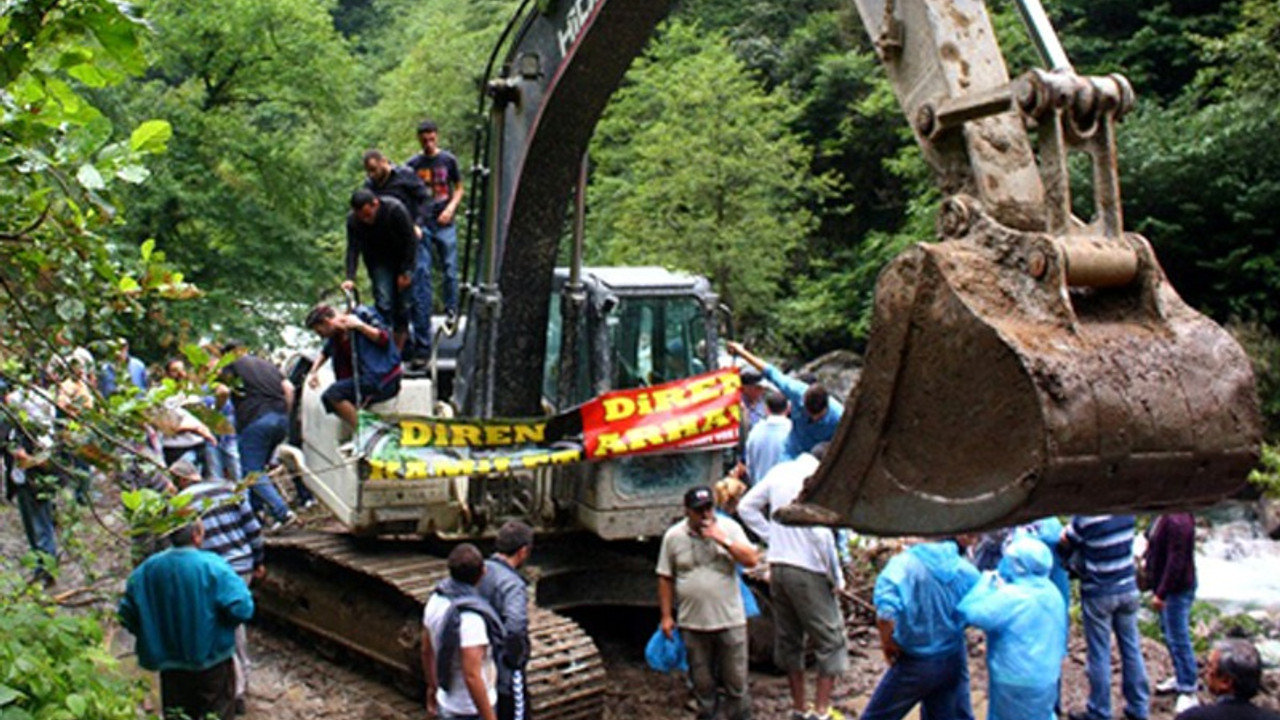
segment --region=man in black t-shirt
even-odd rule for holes
[[[414,170],[408,167],[393,164],[382,152],[376,149],[370,149],[365,152],[362,159],[366,175],[365,188],[380,196],[390,196],[400,201],[409,212],[416,227],[425,224],[425,217],[431,206],[431,198],[427,186]],[[421,230],[418,230],[417,237],[421,239]]]
[[[362,188],[352,194],[347,222],[347,243],[344,290],[353,290],[357,263],[362,257],[373,289],[375,306],[382,317],[391,319],[395,341],[398,348],[403,348],[413,307],[412,286],[417,249],[417,235],[409,210],[398,200],[389,196],[380,197],[368,189]]]
[[[222,370],[221,378],[225,385],[218,390],[218,405],[224,404],[228,392],[234,401],[235,424],[241,452],[241,461],[244,478],[252,480],[251,503],[255,511],[261,512],[265,508],[276,520],[276,528],[297,523],[297,517],[288,507],[271,480],[264,471],[276,448],[286,438],[288,427],[288,407],[292,404],[293,389],[276,366],[261,358],[247,354],[245,346],[237,341],[230,341],[224,346],[223,353],[234,353],[239,356]],[[298,501],[305,503],[312,498],[308,490],[295,479],[298,490]]]
[[[418,126],[417,134],[422,150],[407,161],[405,165],[414,170],[426,185],[431,198],[423,215],[422,240],[414,280],[415,309],[414,314],[415,338],[415,354],[421,356],[419,343],[425,341],[429,350],[430,319],[433,299],[431,280],[431,252],[433,247],[443,270],[443,300],[445,312],[452,320],[459,310],[456,216],[463,194],[463,183],[458,161],[452,153],[440,147],[438,126],[428,119]],[[422,340],[418,338],[419,327],[427,329]]]

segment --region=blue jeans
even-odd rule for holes
[[[425,226],[421,226],[422,238],[419,242],[411,291],[413,298],[413,310],[411,315],[412,337],[407,346],[404,354],[406,358],[429,358],[432,340],[431,319],[433,304],[432,259],[430,247],[431,230]]]
[[[1087,676],[1090,687],[1087,709],[1090,717],[1104,720],[1112,718],[1110,684],[1111,670],[1110,637],[1114,631],[1119,648],[1122,665],[1122,690],[1126,705],[1125,711],[1134,718],[1145,719],[1149,714],[1149,686],[1139,642],[1137,615],[1139,604],[1138,593],[1134,593],[1082,598],[1083,622],[1087,646]]]
[[[424,228],[424,239],[429,239],[443,271],[443,301],[446,312],[451,311],[456,314],[459,306],[459,275],[457,257],[457,234],[456,225],[451,225]]]
[[[371,266],[367,268],[373,292],[375,308],[385,322],[390,322],[394,331],[399,332],[407,330],[411,316],[414,311],[413,287],[402,290],[397,287],[398,272],[394,267]]]
[[[243,428],[237,429],[241,453],[243,475],[247,477],[257,474],[253,484],[250,499],[254,510],[260,512],[266,508],[277,521],[284,521],[291,512],[268,476],[263,472],[275,449],[287,437],[288,419],[284,413],[271,411],[263,414]]]
[[[221,478],[237,484],[242,478],[239,446],[237,435],[217,435],[218,443],[216,447],[208,446],[206,452],[206,457],[209,468],[209,476],[216,478]]]
[[[1197,686],[1197,665],[1189,630],[1190,613],[1195,594],[1195,587],[1187,591],[1169,594],[1165,599],[1165,605],[1160,615],[1162,633],[1174,667],[1178,693],[1186,694],[1195,693]]]
[[[862,715],[860,720],[900,720],[917,704],[921,704],[920,720],[973,720],[969,691],[969,678],[966,649],[962,645],[957,651],[938,655],[924,656],[901,655],[890,667],[882,678]]]
[[[30,549],[37,554],[36,563],[37,575],[47,574],[47,569],[57,558],[56,532],[53,515],[52,488],[54,483],[29,475],[26,483],[17,487],[16,498],[23,527]],[[42,487],[43,482],[49,482],[49,487]]]

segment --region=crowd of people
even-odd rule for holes
[[[863,711],[864,720],[900,719],[918,705],[929,720],[972,719],[966,628],[986,634],[988,719],[1065,717],[1075,720],[1111,719],[1111,635],[1117,639],[1125,720],[1146,720],[1152,691],[1175,694],[1179,718],[1280,718],[1249,704],[1259,687],[1258,652],[1238,639],[1217,644],[1208,660],[1208,690],[1224,700],[1203,706],[1188,621],[1196,589],[1194,516],[1182,512],[1157,517],[1148,530],[1141,568],[1133,555],[1137,522],[1133,516],[1077,516],[1064,525],[1056,518],[985,534],[916,542],[889,562],[875,581],[873,600],[886,671]],[[59,450],[61,434],[87,409],[129,386],[139,393],[165,378],[178,390],[151,409],[132,464],[135,484],[191,499],[181,526],[142,551],[119,606],[120,621],[137,637],[139,664],[159,672],[164,710],[225,719],[243,712],[250,668],[244,625],[254,614],[249,584],[265,573],[262,535],[300,522],[267,472],[276,448],[286,439],[296,389],[278,367],[234,341],[209,349],[210,380],[195,388],[187,358],[175,357],[151,370],[118,339],[107,362],[98,363],[87,349],[71,346],[48,363],[38,382],[7,388],[0,423],[7,497],[18,506],[39,582],[53,583],[58,551],[52,502],[68,484],[78,502],[94,502],[94,469]],[[691,487],[683,497],[684,516],[663,534],[656,569],[661,634],[684,645],[698,720],[750,718],[746,621],[755,608],[741,573],[763,563],[774,612],[773,662],[787,675],[793,720],[842,718],[832,699],[836,681],[849,667],[841,609],[847,537],[828,528],[787,526],[773,519],[773,512],[791,503],[821,462],[844,408],[821,384],[790,376],[734,341],[726,348],[743,363],[739,461],[717,487]],[[429,358],[432,250],[442,257],[446,314],[457,317],[456,237],[452,226],[462,187],[456,159],[439,147],[437,127],[427,121],[418,132],[423,151],[398,167],[374,149],[364,155],[368,183],[353,194],[348,222],[347,283],[362,259],[374,286],[374,306],[341,311],[319,303],[303,321],[324,343],[302,382],[318,390],[321,369],[331,366],[335,380],[320,395],[325,409],[355,427],[359,408],[398,394],[405,360]],[[488,560],[472,544],[457,545],[448,558],[449,578],[434,591],[423,610],[421,644],[428,713],[444,718],[522,719],[531,716],[524,674],[529,658],[527,581],[520,571],[533,552],[533,530],[514,520],[501,527]],[[1067,648],[1071,574],[1078,578],[1089,692],[1084,708],[1062,708],[1061,671]],[[1176,673],[1151,687],[1138,643],[1140,590],[1149,590]],[[315,503],[305,485],[294,479],[297,506]],[[810,655],[814,659],[812,694],[805,675]]]
[[[352,193],[347,224],[347,242],[344,289],[354,290],[358,264],[362,260],[372,287],[376,312],[391,325],[396,348],[402,353],[409,371],[425,370],[431,358],[433,295],[433,271],[437,262],[442,276],[442,304],[448,322],[455,320],[459,311],[459,282],[456,216],[465,191],[457,157],[440,146],[438,125],[428,119],[417,126],[417,138],[422,151],[407,159],[403,166],[394,164],[380,151],[372,148],[362,157],[367,178],[364,186]]]
[[[16,503],[34,560],[34,581],[55,585],[58,550],[55,505],[63,487],[72,486],[76,503],[93,503],[104,475],[81,458],[68,434],[80,425],[82,413],[121,393],[140,397],[159,383],[164,391],[151,394],[140,439],[128,441],[123,478],[132,485],[194,500],[181,527],[158,538],[145,533],[134,545],[137,567],[131,575],[119,611],[123,624],[137,636],[140,664],[160,673],[163,708],[192,717],[227,717],[244,712],[249,667],[243,623],[253,615],[249,583],[264,573],[262,534],[300,524],[298,512],[316,501],[301,479],[295,478],[292,508],[268,472],[278,447],[288,437],[296,389],[276,364],[252,354],[240,341],[205,346],[210,366],[195,374],[184,356],[151,367],[131,353],[127,340],[116,339],[105,363],[59,335],[57,352],[35,381],[5,387],[0,424],[6,499]],[[439,145],[439,128],[427,120],[416,129],[422,151],[397,167],[376,149],[365,153],[366,184],[351,196],[345,290],[353,289],[357,265],[363,261],[373,287],[374,307],[357,306],[344,313],[324,304],[313,306],[303,322],[323,340],[323,348],[303,381],[318,389],[320,369],[331,365],[336,380],[320,395],[324,408],[354,428],[360,408],[399,393],[403,356],[420,367],[430,357],[433,251],[443,272],[443,309],[451,323],[459,310],[455,217],[464,191],[458,161]],[[494,564],[489,583],[504,612],[515,614],[516,583]],[[504,709],[524,710],[522,675],[502,673]],[[533,535],[516,531],[523,546],[495,556],[516,568],[525,557]],[[512,627],[507,648],[516,651],[520,628]]]
[[[1148,529],[1141,570],[1134,553],[1137,522],[1133,516],[1076,516],[1065,525],[1055,517],[990,533],[914,543],[889,561],[875,581],[873,600],[886,671],[860,715],[865,720],[901,719],[917,706],[929,720],[973,719],[965,628],[975,628],[986,634],[987,717],[993,720],[1068,717],[1072,720],[1111,719],[1111,635],[1119,648],[1125,720],[1150,718],[1150,686],[1138,640],[1139,584],[1149,590],[1176,673],[1155,685],[1154,692],[1176,694],[1177,717],[1280,717],[1248,704],[1258,689],[1258,654],[1246,641],[1234,640],[1219,644],[1210,658],[1208,689],[1222,700],[1201,706],[1196,661],[1190,638],[1189,615],[1196,588],[1193,515],[1178,513],[1157,517]],[[774,614],[774,662],[788,676],[793,720],[823,720],[841,715],[832,705],[832,687],[847,663],[843,622],[836,599],[844,583],[835,535],[830,529],[786,526],[771,519],[772,511],[790,503],[816,468],[843,410],[820,385],[788,376],[732,341],[728,352],[744,360],[741,463],[716,488],[737,518],[711,512],[716,495],[711,488],[694,487],[684,497],[685,517],[665,533],[657,568],[662,634],[678,634],[687,648],[689,675],[699,720],[749,718],[745,641],[746,619],[735,584],[738,572],[765,560]],[[1068,710],[1061,703],[1062,666],[1067,652],[1071,575],[1079,579],[1089,693],[1085,707]],[[813,654],[816,677],[811,703],[804,679],[806,649]]]

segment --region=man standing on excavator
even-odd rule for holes
[[[428,188],[430,200],[424,215],[423,237],[415,280],[415,300],[419,306],[415,312],[415,321],[425,317],[425,327],[429,327],[432,305],[432,296],[430,278],[432,248],[438,254],[443,271],[443,300],[445,312],[451,319],[457,316],[459,307],[459,280],[457,258],[456,212],[462,200],[464,187],[458,161],[452,153],[440,147],[438,126],[432,120],[425,120],[417,127],[417,135],[422,151],[409,159],[405,164],[415,171]],[[424,285],[416,286],[420,280]]]
[[[766,362],[746,349],[741,343],[730,341],[725,344],[730,355],[738,356],[764,374],[764,378],[781,391],[791,404],[792,427],[783,455],[784,460],[795,459],[818,444],[832,440],[844,409],[839,402],[832,398],[824,387],[817,383],[810,385],[783,373],[775,366]]]
[[[403,348],[413,307],[411,291],[416,254],[417,236],[410,213],[401,202],[392,197],[381,197],[362,187],[353,193],[350,203],[351,211],[347,220],[347,244],[343,290],[353,291],[358,260],[362,257],[372,286],[375,305],[380,315],[391,320],[397,348]]]

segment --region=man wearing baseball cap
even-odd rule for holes
[[[760,556],[737,521],[714,515],[714,494],[710,487],[700,485],[689,489],[684,496],[685,518],[668,529],[664,535],[656,569],[662,631],[670,638],[678,624],[687,650],[690,672],[700,720],[708,720],[716,714],[717,677],[725,691],[724,716],[729,720],[745,720],[750,717],[750,703],[747,694],[747,648],[746,617],[737,583],[736,564],[754,568]]]

